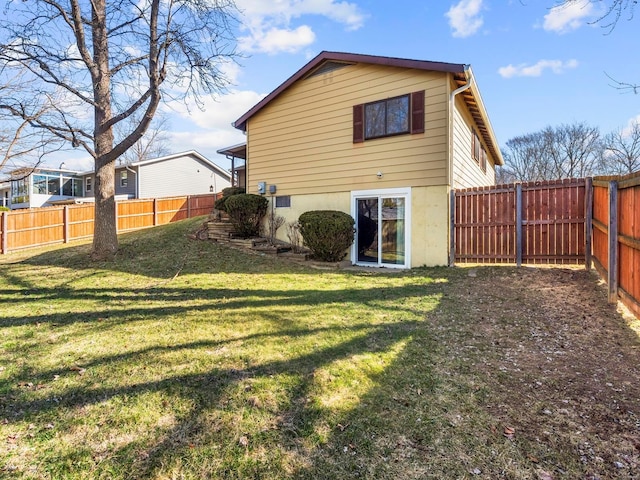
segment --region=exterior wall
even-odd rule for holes
[[[412,267],[427,266],[443,266],[448,264],[449,242],[449,190],[447,186],[437,186],[433,187],[412,188]]]
[[[472,152],[472,134],[471,129],[474,124],[473,120],[460,97],[458,96],[455,103],[453,114],[453,133],[452,137],[453,157],[453,188],[467,188],[481,186],[495,185],[495,172],[494,159],[487,153],[487,169],[486,173],[482,171],[479,164],[473,159]]]
[[[210,186],[214,186],[214,192],[219,192],[230,185],[230,181],[222,176],[210,166],[191,156],[184,156],[137,166],[139,173],[138,198],[157,198],[175,196],[205,194],[210,193]]]
[[[247,126],[248,192],[257,193],[256,183],[263,181],[278,187],[278,195],[324,194],[357,190],[440,185],[447,185],[448,135],[448,74],[368,64],[357,64],[297,81],[283,94],[273,100],[249,120]],[[413,92],[425,89],[425,133],[366,140],[362,143],[353,144],[353,106]],[[384,173],[380,180],[376,175],[378,171]]]
[[[436,186],[434,187],[413,187],[411,191],[411,267],[447,265],[448,261],[449,240],[448,235],[449,222],[448,203],[448,186]],[[325,209],[342,211],[350,215],[351,209],[351,191],[323,194],[291,195],[291,207],[283,208],[275,208],[275,213],[285,218],[287,223],[296,221],[302,213],[312,210]],[[288,242],[286,224],[277,231],[278,239]]]
[[[128,198],[136,198],[136,190],[137,174],[125,168],[116,168],[115,177],[115,195],[122,195]],[[121,172],[127,172],[127,186],[121,186]],[[131,168],[131,170],[136,170],[135,168]]]

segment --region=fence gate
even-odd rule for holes
[[[457,263],[576,264],[590,262],[590,220],[590,209],[585,206],[592,203],[586,198],[590,191],[589,179],[567,179],[563,180],[520,183],[451,191],[451,242],[450,263]]]

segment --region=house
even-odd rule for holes
[[[10,179],[2,179],[0,182],[0,207],[9,207],[10,203]]]
[[[76,171],[60,168],[37,168],[23,167],[10,172],[10,190],[8,198],[10,208],[15,209],[48,206],[55,202],[64,201],[76,197],[82,197],[82,180]]]
[[[162,157],[115,166],[115,187],[116,201],[135,198],[155,198],[201,194],[219,192],[224,188],[230,186],[231,174],[218,166],[196,151],[190,151]],[[93,202],[95,191],[94,171],[80,172],[64,169],[32,168],[22,168],[11,173],[11,188],[8,196],[11,209],[47,206],[64,203]]]
[[[314,58],[236,121],[233,126],[245,132],[247,139],[244,151],[247,191],[268,196],[276,213],[292,223],[305,211],[327,209],[338,210],[351,214],[356,221],[357,235],[349,257],[353,264],[402,268],[447,264],[450,241],[450,191],[454,189],[495,184],[495,166],[504,163],[471,68],[467,65],[325,51]],[[277,233],[284,240],[285,231]]]
[[[229,172],[223,169],[199,153],[194,150],[190,151],[116,166],[116,195],[126,195],[130,198],[156,198],[211,193],[218,192],[231,185],[231,176]],[[94,172],[83,172],[84,189],[86,196],[93,196],[94,180]]]

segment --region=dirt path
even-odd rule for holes
[[[452,335],[443,334],[441,340],[448,343],[453,354],[468,355],[469,348],[487,352],[473,356],[476,371],[491,388],[487,409],[506,426],[512,427],[516,438],[526,438],[532,461],[536,462],[553,450],[558,458],[547,458],[546,465],[556,464],[555,472],[541,472],[539,478],[565,478],[561,453],[578,458],[586,475],[578,478],[640,478],[640,338],[636,320],[606,303],[606,289],[593,273],[569,269],[497,268],[473,268],[454,290],[451,300],[462,304],[471,314],[469,323],[464,326],[464,342]],[[501,432],[497,434],[510,435],[511,431]]]

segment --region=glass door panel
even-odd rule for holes
[[[405,265],[405,198],[382,198],[381,215],[382,220],[380,229],[381,245],[381,264]]]
[[[378,240],[379,236],[379,203],[378,198],[359,198],[357,202],[357,262],[370,263],[378,264],[379,260],[379,244]]]

